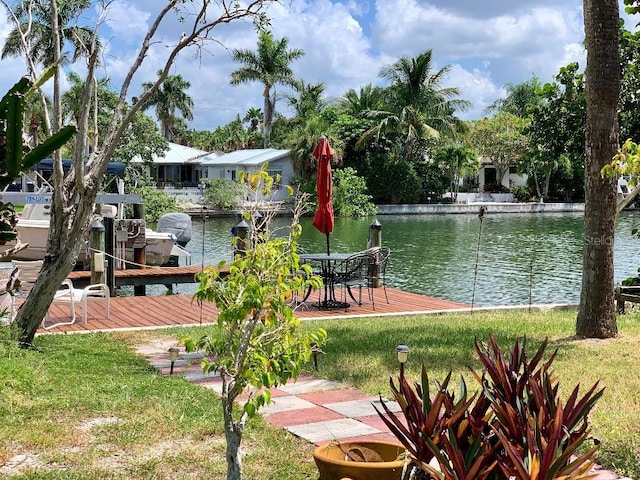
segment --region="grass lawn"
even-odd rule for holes
[[[211,392],[176,377],[163,377],[149,367],[145,359],[134,354],[134,345],[151,343],[156,338],[177,338],[184,335],[197,336],[206,329],[191,328],[122,334],[52,335],[37,337],[36,350],[25,352],[0,347],[0,466],[21,453],[24,464],[35,468],[12,478],[65,479],[121,479],[225,478],[224,440],[219,401]],[[598,462],[620,473],[640,480],[640,348],[640,313],[619,318],[620,338],[605,341],[573,339],[575,312],[533,313],[502,312],[487,314],[429,316],[304,322],[303,328],[325,327],[330,337],[316,375],[348,383],[372,394],[389,395],[389,376],[397,376],[396,344],[408,344],[411,348],[405,374],[418,380],[421,364],[424,360],[432,378],[441,380],[450,369],[468,376],[467,366],[479,367],[473,348],[474,337],[484,340],[492,333],[503,347],[510,347],[517,336],[526,335],[533,349],[548,335],[551,349],[560,349],[554,368],[565,393],[578,382],[586,389],[599,379],[606,390],[591,417],[594,436],[603,442]],[[258,420],[250,422],[243,441],[246,478],[285,479],[318,479],[311,456],[312,446]],[[7,471],[0,467],[0,478],[7,478]]]

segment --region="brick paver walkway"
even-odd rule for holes
[[[271,424],[284,429],[297,436],[317,445],[334,440],[359,440],[368,439],[397,441],[375,411],[372,404],[379,404],[379,398],[366,395],[358,390],[346,387],[342,384],[309,376],[300,376],[296,382],[272,390],[272,403],[259,410]],[[199,361],[202,355],[181,352],[179,358],[174,364],[174,374],[181,375],[187,380],[212,390],[219,394],[221,390],[221,379],[216,375],[202,373]],[[167,350],[164,346],[139,349],[139,353],[143,354],[149,359],[150,363],[167,376],[170,370],[170,363]],[[627,478],[620,478],[612,472],[598,467],[594,470],[596,480],[632,480]],[[398,411],[400,407],[394,402],[385,402],[394,411]]]

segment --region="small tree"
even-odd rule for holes
[[[221,273],[224,262],[216,267],[210,267],[199,275],[200,284],[194,297],[199,302],[214,302],[220,311],[212,333],[196,341],[183,339],[187,350],[203,349],[211,356],[202,363],[204,372],[218,372],[222,381],[222,404],[226,442],[227,480],[238,480],[242,479],[242,460],[240,446],[246,422],[264,405],[271,401],[270,389],[297,377],[303,364],[310,359],[312,342],[320,345],[327,337],[323,329],[305,335],[298,331],[299,320],[295,317],[290,302],[294,292],[302,291],[311,286],[318,288],[321,283],[320,278],[312,276],[309,265],[300,265],[295,243],[302,230],[298,221],[303,209],[300,201],[294,211],[293,221],[286,236],[273,239],[269,226],[271,215],[257,217],[257,208],[263,195],[269,195],[274,180],[262,168],[258,173],[242,175],[241,181],[247,183],[256,196],[245,212],[245,219],[253,224],[254,241],[246,243],[244,253],[236,255],[226,274]],[[249,396],[242,406],[242,414],[234,415],[235,402],[241,393],[251,388]]]
[[[436,162],[440,164],[450,181],[450,190],[453,202],[457,202],[457,198],[461,179],[466,175],[476,174],[480,166],[478,157],[474,151],[469,148],[459,145],[448,145],[439,149],[435,156]]]
[[[247,193],[244,185],[229,179],[217,178],[219,179],[209,179],[205,180],[206,188],[204,192],[204,200],[207,206],[214,209],[218,209],[229,210],[237,208],[243,201]]]
[[[338,216],[349,217],[359,217],[373,215],[377,213],[377,206],[371,202],[371,197],[367,192],[367,186],[364,178],[358,176],[357,171],[350,167],[342,169],[337,169],[334,173],[333,206],[335,211]]]
[[[512,165],[518,165],[523,158],[528,148],[528,137],[522,132],[529,125],[529,121],[508,113],[498,113],[494,117],[481,119],[470,123],[469,139],[471,144],[480,155],[489,158],[495,167],[496,171],[496,182],[500,185]]]

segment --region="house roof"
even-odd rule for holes
[[[211,154],[206,151],[189,147],[174,143],[169,142],[169,149],[161,156],[153,155],[153,164],[174,164],[199,163],[200,158],[207,155],[215,155],[215,153]],[[132,159],[133,162],[142,162],[141,158],[137,156]]]
[[[272,162],[280,159],[285,158],[289,155],[289,150],[267,149],[250,149],[246,150],[239,150],[223,155],[215,157],[212,155],[208,155],[200,159],[199,163],[205,166],[230,165],[259,166],[265,162]]]

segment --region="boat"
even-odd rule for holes
[[[160,232],[144,227],[144,221],[137,219],[126,219],[118,218],[118,208],[114,205],[103,205],[102,214],[113,216],[115,220],[116,242],[115,256],[118,260],[117,269],[123,269],[134,262],[134,249],[144,245],[145,251],[145,265],[158,266],[170,264],[177,265],[179,258],[186,258],[187,264],[190,259],[190,253],[183,248],[178,242],[176,235],[170,231]],[[47,201],[51,195],[40,193],[30,196],[37,201],[33,203],[26,203],[17,223],[18,239],[13,242],[9,242],[2,248],[9,249],[18,241],[28,246],[10,256],[13,260],[39,260],[45,257],[50,221],[50,205]],[[88,257],[88,245],[84,253],[80,255],[79,262]]]

